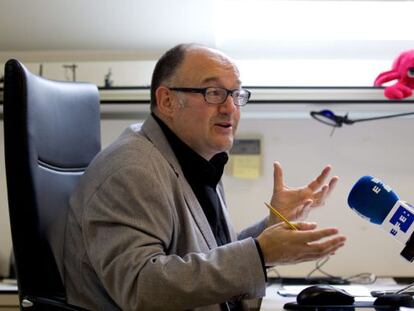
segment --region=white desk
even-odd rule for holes
[[[273,284],[268,286],[266,290],[266,296],[262,300],[260,308],[261,311],[267,311],[284,310],[283,307],[284,304],[290,302],[295,302],[297,298],[293,297],[283,297],[277,293],[279,289],[284,289],[283,285],[279,284]],[[404,287],[405,285],[398,284],[391,278],[381,278],[373,284],[365,285],[359,285],[354,287],[354,291],[355,290],[363,295],[361,289],[362,286],[367,294],[372,290],[398,290]],[[312,285],[300,285],[306,287]],[[350,293],[356,295],[353,293],[349,290]]]
[[[19,309],[19,301],[18,296],[17,285],[9,282],[4,283],[0,281],[0,311],[18,311]]]
[[[268,286],[266,290],[266,295],[262,300],[260,308],[261,311],[268,311],[283,310],[283,305],[286,303],[295,301],[295,297],[283,297],[278,294],[277,295],[277,291],[283,287],[279,284],[274,284],[269,286]]]

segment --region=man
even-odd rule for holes
[[[243,309],[243,300],[265,296],[265,266],[298,262],[317,259],[332,253],[344,244],[345,239],[333,228],[316,230],[316,224],[300,222],[294,224],[299,231],[292,230],[272,214],[259,223],[236,235],[227,216],[222,186],[220,180],[227,157],[226,151],[231,148],[240,116],[240,106],[248,102],[249,92],[241,88],[238,69],[230,59],[218,51],[197,45],[178,45],[161,56],[154,70],[151,89],[151,114],[140,129],[132,125],[116,141],[97,156],[82,178],[72,198],[67,222],[65,252],[65,284],[69,302],[94,310],[182,310],[186,309],[211,310]],[[270,203],[291,220],[305,216],[311,208],[322,204],[337,181],[336,176],[327,184],[323,184],[330,170],[327,166],[319,176],[306,187],[291,190],[284,185],[281,166],[274,163],[274,190]]]

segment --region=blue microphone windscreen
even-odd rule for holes
[[[399,199],[398,195],[388,186],[378,179],[371,176],[365,176],[360,178],[352,188],[348,197],[348,205],[359,214],[369,219],[372,223],[381,224],[395,204]]]

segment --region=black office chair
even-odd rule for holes
[[[69,197],[83,172],[101,147],[100,130],[99,94],[95,85],[82,83],[50,81],[32,74],[17,60],[9,60],[5,66],[4,103],[4,130],[6,175],[10,220],[21,310],[85,310],[66,303],[63,276],[63,247],[66,217]]]

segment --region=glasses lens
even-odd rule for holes
[[[219,104],[223,103],[226,100],[227,96],[227,90],[226,90],[222,88],[208,88],[206,89],[205,98],[208,103],[215,104]]]
[[[236,105],[242,106],[246,105],[250,97],[250,92],[244,89],[240,89],[233,92],[233,96]]]
[[[210,87],[212,88],[207,88],[205,94],[205,99],[208,103],[215,104],[221,104],[225,102],[229,93],[231,93],[231,95],[233,99],[235,105],[240,106],[246,105],[250,97],[250,92],[244,89],[241,89],[235,90],[231,92],[226,89],[222,88],[218,88]]]

